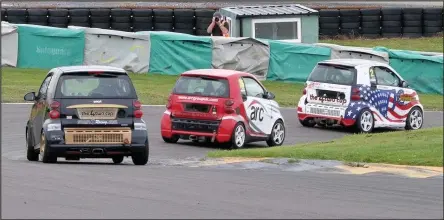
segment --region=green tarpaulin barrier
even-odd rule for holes
[[[41,26],[19,24],[18,27],[19,38],[18,61],[18,68],[44,68],[46,69],[60,66],[75,65],[83,65],[85,39],[83,31],[64,28],[60,28]]]
[[[267,76],[267,80],[291,81],[296,82],[305,82],[307,78],[317,63],[317,62],[330,59],[331,48],[327,48],[304,44],[286,42],[269,40],[270,46],[270,62]]]
[[[210,37],[196,36],[171,32],[150,32],[151,47],[150,58],[149,73],[155,73],[173,75],[177,75],[183,72],[194,69],[211,69],[212,55],[212,42]]]
[[[393,68],[409,83],[410,87],[421,93],[439,94],[443,95],[443,56],[433,56],[423,55],[419,53],[411,51],[395,50],[391,50],[384,47],[375,47],[374,50],[387,52],[389,55],[389,65]]]

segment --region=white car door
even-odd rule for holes
[[[254,78],[248,77],[242,77],[240,80],[241,88],[241,92],[246,95],[246,99],[243,104],[246,111],[249,125],[253,132],[258,135],[267,135],[271,134],[273,124],[272,119],[272,112],[270,100],[263,98],[266,91]],[[243,87],[246,90],[242,90]]]
[[[376,76],[377,88],[379,95],[380,96],[376,96],[380,104],[378,109],[383,116],[387,119],[388,124],[396,125],[400,123],[404,124],[406,120],[408,113],[414,104],[416,93],[413,89],[401,87],[402,83],[402,79],[394,71],[387,67],[381,66],[375,66],[373,70]]]

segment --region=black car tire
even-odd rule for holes
[[[300,120],[299,119],[300,124],[305,127],[313,127],[317,124],[316,123],[313,119],[307,118],[308,119]]]
[[[57,157],[51,154],[50,149],[50,147],[48,147],[46,137],[44,133],[41,134],[40,147],[40,156],[43,163],[56,163],[57,161]],[[43,150],[42,152],[42,148],[43,146]]]
[[[123,162],[124,158],[124,156],[116,156],[112,157],[112,160],[114,164],[119,164]]]
[[[131,157],[134,165],[146,165],[148,163],[149,155],[149,146],[148,141],[144,144],[146,145],[144,149],[140,152],[136,153],[133,153]]]
[[[169,138],[162,136],[162,139],[165,141],[163,142],[170,143],[177,143],[178,139],[179,141],[179,136],[177,135],[173,135],[171,136],[173,137]]]
[[[30,143],[29,141],[30,135],[29,137],[29,132],[30,131],[26,130],[26,141],[27,153],[27,157],[28,161],[38,161],[39,159],[39,154]]]
[[[271,134],[269,138],[266,142],[269,147],[277,146],[281,146],[285,140],[286,131],[285,126],[282,120],[278,119],[273,126],[273,128]],[[274,130],[278,125],[282,126],[283,130],[283,137],[281,142],[279,143],[278,144],[275,140],[275,134]]]

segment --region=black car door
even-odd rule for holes
[[[38,144],[40,141],[41,132],[43,125],[44,121],[46,118],[48,105],[49,105],[46,100],[47,96],[48,87],[51,79],[52,77],[52,73],[49,73],[43,82],[40,88],[36,97],[35,102],[33,109],[34,113],[34,118],[32,119],[34,139],[35,140],[34,144]]]

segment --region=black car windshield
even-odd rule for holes
[[[183,76],[178,79],[173,90],[173,94],[190,95],[202,96],[213,97],[218,97],[229,98],[229,87],[227,79],[214,78],[210,78],[201,76]]]
[[[57,85],[56,97],[61,98],[116,98],[123,99],[121,98],[136,99],[136,93],[130,79],[127,74],[114,73],[110,72],[110,73],[105,72],[98,74],[94,74],[82,72],[77,73],[71,73],[62,75]]]
[[[308,81],[312,81],[316,82],[325,83],[345,85],[352,85],[355,81],[356,73],[356,69],[352,67],[338,65],[324,64],[318,64],[311,73],[309,77],[308,76]]]

